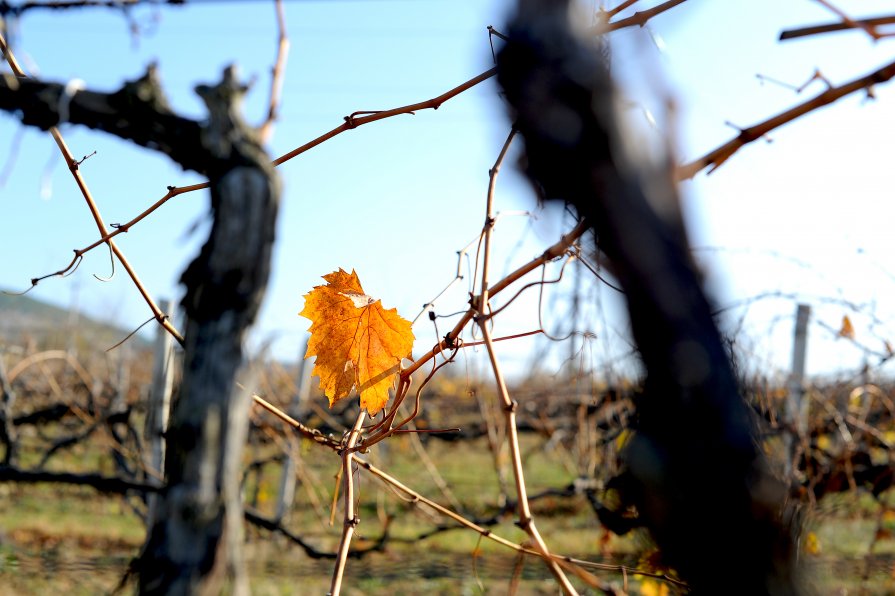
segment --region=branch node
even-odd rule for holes
[[[456,349],[459,347],[459,343],[456,342],[455,338],[452,337],[451,333],[447,333],[444,338],[445,347],[449,349]]]

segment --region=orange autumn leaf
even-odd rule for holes
[[[855,331],[852,323],[847,315],[844,315],[842,320],[841,327],[838,333],[838,337],[843,337],[849,339],[855,339]]]
[[[312,320],[306,357],[317,356],[312,374],[319,377],[321,386],[331,405],[347,396],[355,388],[360,396],[360,405],[373,416],[383,409],[389,399],[388,390],[392,385],[402,359],[410,357],[414,339],[410,322],[400,317],[395,309],[384,310],[380,301],[365,294],[355,272],[348,273],[341,269],[324,276],[327,285],[317,286],[305,296],[305,305],[300,315]]]

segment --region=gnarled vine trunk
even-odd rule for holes
[[[209,171],[213,225],[209,238],[181,278],[187,289],[183,302],[186,318],[183,378],[180,395],[172,411],[167,437],[166,481],[168,488],[157,504],[157,514],[140,560],[140,592],[146,594],[197,593],[218,592],[223,579],[228,576],[235,594],[248,592],[242,565],[243,519],[240,491],[240,461],[246,437],[250,396],[235,386],[236,376],[242,365],[244,336],[256,317],[267,284],[280,187],[269,160],[235,109],[243,91],[228,70],[223,82],[214,87],[199,86],[198,91],[208,106],[211,120],[202,131],[201,142],[213,164]]]
[[[244,362],[243,340],[255,319],[267,285],[280,190],[277,177],[254,133],[242,120],[237,109],[246,89],[237,83],[233,69],[228,69],[219,85],[197,87],[209,110],[209,119],[201,124],[172,113],[161,91],[153,68],[145,76],[110,95],[86,90],[71,94],[60,84],[0,77],[0,109],[21,112],[23,123],[47,129],[60,123],[60,105],[66,106],[66,120],[110,133],[166,154],[181,165],[209,177],[213,222],[210,235],[199,255],[182,275],[187,290],[183,302],[187,317],[185,333],[183,382],[171,415],[168,432],[164,490],[158,494],[156,513],[136,569],[141,594],[193,594],[218,593],[226,580],[235,594],[248,592],[241,557],[243,512],[240,495],[240,464],[248,423],[249,395],[236,389],[235,380]]]

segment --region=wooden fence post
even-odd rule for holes
[[[0,440],[5,446],[5,452],[1,463],[6,466],[15,466],[18,462],[17,454],[18,448],[18,438],[13,419],[13,409],[16,399],[16,395],[8,378],[4,360],[5,352],[4,346],[0,345]]]
[[[295,492],[295,469],[297,464],[296,459],[298,455],[295,449],[290,449],[283,464],[275,512],[275,519],[280,522],[292,506]],[[307,340],[302,343],[299,358],[299,365],[296,382],[297,391],[293,397],[288,410],[289,414],[298,419],[303,418],[305,406],[309,397],[310,389],[310,364],[305,358],[307,347]]]
[[[804,398],[804,379],[807,345],[807,332],[811,309],[808,304],[799,304],[797,308],[792,357],[792,366],[788,384],[785,420],[787,427],[784,437],[784,441],[786,449],[786,475],[790,476],[795,470],[795,457],[797,441],[803,437],[807,431],[807,424],[808,404]]]
[[[150,474],[156,474],[160,480],[164,475],[165,443],[164,433],[167,429],[174,375],[173,338],[162,326],[157,327],[154,348],[154,360],[152,381],[148,401],[145,435],[148,445],[149,460],[146,465]],[[151,527],[155,511],[156,494],[151,494],[149,500],[148,527]],[[160,305],[164,313],[171,313],[175,303],[170,300],[161,300]]]

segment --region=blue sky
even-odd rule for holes
[[[778,369],[786,366],[796,300],[816,306],[809,351],[809,373],[859,367],[864,353],[833,333],[846,313],[855,321],[859,340],[878,350],[885,338],[895,342],[893,249],[889,134],[895,119],[895,91],[881,84],[872,103],[856,94],[771,134],[773,142],[749,145],[715,173],[681,185],[693,242],[720,306],[773,291],[786,298],[761,300],[748,308],[739,337],[755,361]],[[367,292],[410,319],[454,277],[457,254],[481,229],[488,172],[510,128],[493,80],[446,103],[441,109],[380,121],[344,134],[279,167],[285,186],[272,282],[256,336],[282,357],[297,353],[308,322],[298,316],[304,294],[336,268],[356,269]],[[678,107],[674,140],[681,162],[696,157],[737,134],[725,121],[747,127],[823,89],[818,82],[801,94],[757,80],[756,73],[798,85],[818,68],[835,84],[860,76],[893,59],[893,41],[873,42],[863,33],[849,32],[778,44],[780,29],[834,19],[813,0],[688,1],[641,29],[614,33],[614,68],[632,105],[630,117],[647,138],[660,134],[644,124],[643,109],[655,110],[659,99],[670,93]],[[283,107],[269,153],[276,157],[334,127],[353,111],[385,109],[434,97],[492,66],[486,25],[500,27],[511,2],[500,0],[348,0],[335,2],[286,2],[287,25],[292,45],[286,72]],[[90,88],[111,90],[142,73],[149,62],[158,63],[166,91],[177,111],[201,119],[204,110],[191,89],[196,83],[214,82],[231,62],[257,83],[245,106],[248,120],[259,122],[264,114],[276,33],[272,2],[203,3],[134,10],[133,18],[145,31],[135,39],[120,14],[104,9],[29,13],[16,25],[12,48],[29,71],[51,80],[83,79]],[[0,114],[0,168],[16,159],[0,193],[0,288],[25,289],[30,278],[62,268],[76,249],[97,239],[94,223],[47,134],[27,129],[12,152],[20,128],[13,116]],[[108,224],[128,220],[164,194],[166,186],[201,181],[160,156],[76,126],[62,128],[75,155],[95,153],[81,168]],[[178,278],[208,231],[207,197],[201,192],[179,196],[117,241],[155,297],[180,297]],[[75,302],[89,313],[133,329],[150,315],[120,266],[110,283],[93,279],[111,273],[108,252],[96,249],[71,278],[44,280],[31,295],[66,306]],[[497,275],[535,256],[568,226],[555,211],[501,219],[497,232]],[[589,295],[607,305],[584,324],[597,334],[593,357],[609,359],[627,350],[616,334],[626,326],[613,291],[597,287]],[[526,182],[514,171],[512,155],[498,182],[497,207],[500,211],[537,210]],[[530,295],[498,322],[497,335],[536,328],[537,296]],[[500,346],[511,365],[522,371],[539,345],[527,338]],[[841,1],[839,7],[858,17],[886,13],[889,1]],[[463,281],[437,303],[439,314],[464,309],[468,287]],[[430,322],[416,326],[419,353],[436,339]],[[548,324],[562,327],[562,306],[552,301]],[[549,296],[560,296],[575,283],[571,276]],[[730,310],[729,327],[745,313]]]

